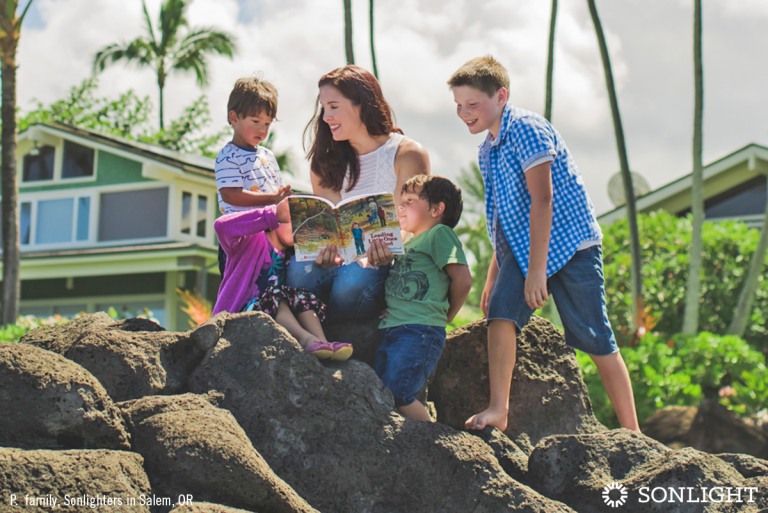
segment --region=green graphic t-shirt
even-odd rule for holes
[[[396,256],[395,261],[386,281],[385,288],[388,315],[380,322],[379,329],[388,328],[408,324],[419,324],[445,327],[447,323],[447,314],[449,307],[448,294],[451,281],[444,268],[449,263],[467,264],[460,240],[450,227],[440,224],[406,242],[404,246],[405,254]]]

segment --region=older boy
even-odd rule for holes
[[[432,421],[425,407],[415,396],[436,365],[445,346],[446,324],[452,321],[468,295],[472,282],[461,243],[452,228],[458,223],[462,210],[461,191],[449,180],[440,176],[416,175],[403,185],[398,212],[401,229],[414,235],[404,246],[405,254],[397,256],[385,284],[387,309],[379,326],[384,336],[377,353],[375,368],[377,374],[393,394],[398,412],[413,420]]]
[[[507,104],[509,78],[506,69],[491,56],[471,59],[452,75],[448,82],[457,105],[457,113],[473,135],[487,130],[488,134],[479,151],[479,161],[485,184],[485,198],[488,233],[494,247],[494,255],[482,296],[481,306],[488,323],[490,407],[466,421],[467,429],[481,429],[489,425],[505,430],[508,422],[509,390],[516,357],[516,337],[529,320],[534,310],[543,306],[551,289],[565,329],[566,344],[590,354],[600,373],[604,386],[622,426],[639,432],[630,379],[607,318],[602,272],[601,231],[581,176],[560,134],[541,116]]]
[[[284,186],[276,159],[270,150],[258,145],[267,139],[270,125],[276,117],[278,92],[272,84],[256,77],[237,79],[228,101],[228,121],[233,129],[233,137],[218,154],[215,161],[215,174],[218,192],[218,200],[220,211],[225,214],[276,204],[291,194],[290,186]],[[226,257],[220,247],[219,256],[220,270],[223,276]]]

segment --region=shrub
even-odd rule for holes
[[[702,398],[718,399],[731,410],[742,415],[755,415],[766,406],[768,399],[768,390],[765,384],[768,377],[763,354],[751,348],[748,343],[735,336],[719,336],[704,332],[696,336],[676,335],[670,338],[654,333],[646,335],[637,348],[621,347],[621,354],[627,366],[632,383],[638,418],[641,424],[657,409],[671,405],[697,406]],[[618,427],[618,422],[603,387],[596,367],[588,355],[579,352],[577,356],[596,416],[605,425],[612,428]]]
[[[642,253],[643,296],[651,315],[657,318],[656,331],[669,335],[679,332],[682,326],[691,240],[691,218],[679,218],[664,211],[638,216]],[[705,223],[703,229],[703,269],[701,287],[699,331],[725,334],[733,316],[740,292],[749,269],[750,260],[759,240],[759,232],[742,222],[729,221],[714,223]],[[623,333],[631,322],[631,291],[629,237],[627,219],[622,219],[604,228],[603,251],[606,298],[609,317],[621,345],[626,341]],[[765,316],[768,311],[768,282],[762,273],[744,338],[757,348],[768,352]]]

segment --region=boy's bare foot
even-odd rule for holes
[[[495,427],[501,431],[505,431],[508,423],[508,409],[498,409],[488,408],[482,412],[471,417],[465,422],[465,429],[470,430],[481,430],[488,426]]]

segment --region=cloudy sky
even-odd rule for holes
[[[515,105],[542,113],[543,107],[550,2],[543,0],[375,0],[375,41],[380,80],[401,129],[428,149],[434,173],[454,177],[475,158],[482,136],[471,136],[455,115],[454,102],[444,82],[457,67],[474,56],[491,53],[508,68],[511,78],[510,99]],[[692,0],[598,0],[597,5],[607,34],[632,169],[644,176],[653,189],[690,172],[693,107]],[[211,84],[206,90],[217,126],[225,126],[226,101],[234,80],[259,71],[277,86],[280,96],[278,122],[274,126],[277,149],[291,148],[301,163],[301,172],[308,180],[308,165],[302,160],[302,131],[310,117],[317,92],[316,83],[320,75],[345,64],[343,37],[343,5],[341,0],[193,0],[189,13],[191,26],[215,25],[238,36],[240,54],[232,61],[217,57],[211,61]],[[768,145],[768,68],[766,64],[768,8],[767,0],[704,1],[704,161],[708,163],[751,142]],[[21,111],[32,109],[35,99],[52,102],[90,74],[93,54],[106,44],[132,39],[144,31],[140,0],[35,0],[22,32],[19,54],[18,97]],[[606,190],[607,180],[619,169],[613,129],[594,29],[584,0],[560,0],[556,39],[553,123],[564,137],[580,168],[598,213],[612,209]],[[151,71],[118,64],[101,75],[100,94],[111,98],[131,88],[157,102],[155,78]],[[192,76],[175,75],[166,84],[167,120],[176,116],[200,94]],[[368,0],[352,0],[356,64],[370,68]],[[146,0],[153,19],[159,10],[160,0]]]

